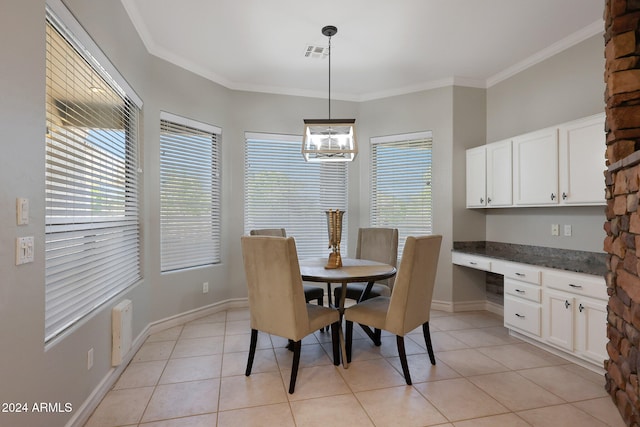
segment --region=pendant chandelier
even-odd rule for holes
[[[302,153],[306,162],[328,162],[351,161],[356,157],[357,151],[357,146],[355,132],[355,119],[331,119],[331,37],[337,33],[337,28],[334,26],[326,26],[322,28],[322,34],[329,38],[328,50],[329,68],[329,74],[328,119],[304,119],[304,127]]]

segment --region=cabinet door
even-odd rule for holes
[[[467,199],[466,201],[467,207],[485,207],[486,203],[486,153],[485,146],[480,146],[466,151],[466,185]]]
[[[544,338],[550,343],[572,352],[574,351],[574,318],[573,314],[575,301],[575,298],[569,294],[544,290],[544,297],[543,312],[544,326]]]
[[[513,179],[514,201],[516,205],[526,205],[533,206],[558,204],[558,129],[554,127],[520,136],[513,139]]]
[[[599,205],[605,205],[605,185],[603,172],[606,168],[605,158],[606,138],[604,127],[605,113],[575,121],[559,126],[559,137],[560,195],[562,204]]]
[[[486,184],[487,206],[512,206],[512,149],[511,140],[507,140],[486,145],[486,157],[487,169]]]
[[[576,300],[578,305],[576,308],[577,312],[576,345],[579,355],[601,366],[603,365],[603,361],[609,357],[606,350],[606,346],[608,341],[606,333],[607,317],[607,307],[606,302],[587,298],[580,298]]]

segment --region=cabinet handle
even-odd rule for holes
[[[517,272],[514,274],[520,277],[525,277],[526,275],[526,274],[518,272]]]
[[[481,197],[480,200],[480,204],[484,204],[484,198]]]
[[[477,262],[471,261],[468,263],[471,265],[477,265]]]
[[[524,319],[525,317],[526,316],[516,313],[515,314],[516,317]]]
[[[490,204],[491,203],[491,199],[489,196],[487,199],[487,203]]]
[[[551,200],[555,200],[556,196],[554,193],[551,193],[551,197],[550,195]]]
[[[569,300],[565,300],[565,308],[568,309],[571,304],[567,301]]]
[[[582,312],[585,308],[580,302],[579,307],[579,312]]]
[[[515,292],[523,294],[527,293],[526,292],[525,290],[515,289]]]
[[[577,289],[582,289],[582,285],[569,284],[570,287]]]
[[[565,200],[569,197],[567,195],[564,191],[562,194],[562,199]]]

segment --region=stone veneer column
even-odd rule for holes
[[[639,382],[637,377],[640,370],[640,263],[637,250],[640,246],[640,211],[638,207],[638,194],[640,183],[640,0],[606,0],[604,16],[605,22],[605,49],[606,67],[604,76],[606,84],[605,98],[607,118],[606,123],[607,142],[606,154],[608,169],[605,174],[607,206],[606,213],[604,249],[607,253],[607,288],[609,296],[607,333],[609,339],[607,350],[610,359],[605,361],[606,377],[606,388],[616,404],[628,426],[640,426]]]

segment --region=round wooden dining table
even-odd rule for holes
[[[299,261],[300,270],[303,281],[326,283],[338,283],[342,284],[342,289],[340,301],[336,305],[341,319],[345,309],[346,289],[348,283],[353,283],[368,282],[360,298],[360,300],[366,299],[368,293],[376,281],[393,277],[397,271],[395,267],[391,265],[373,261],[361,259],[342,258],[342,267],[338,268],[324,268],[327,263],[327,258],[315,258],[313,259],[304,259]],[[344,367],[348,369],[348,364],[346,358],[342,328],[340,328],[339,333]],[[373,339],[375,338],[368,333],[369,337]]]

